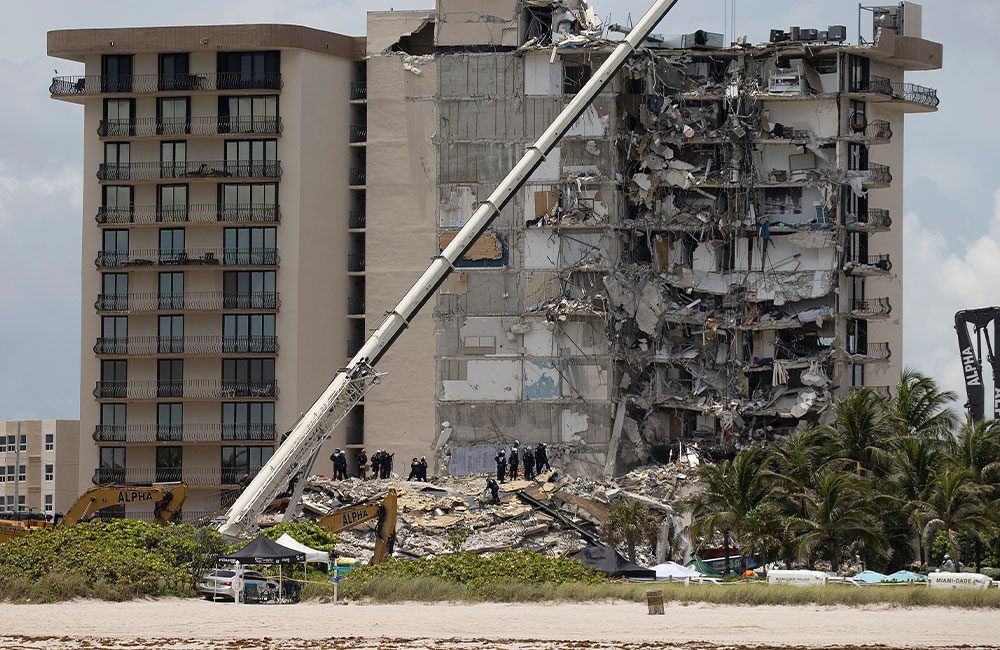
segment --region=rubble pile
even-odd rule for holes
[[[307,516],[319,517],[335,509],[377,500],[391,488],[398,492],[398,509],[396,552],[398,556],[431,557],[458,551],[489,553],[522,548],[550,555],[564,555],[600,541],[600,528],[607,519],[611,502],[620,497],[639,499],[664,519],[664,531],[658,544],[658,553],[648,546],[640,549],[639,560],[648,562],[673,554],[680,555],[688,544],[679,515],[680,505],[699,490],[699,481],[688,459],[681,463],[642,467],[617,478],[598,479],[568,476],[558,471],[545,472],[535,480],[510,481],[501,485],[500,504],[491,503],[485,487],[485,475],[439,478],[427,483],[404,481],[395,476],[389,480],[363,481],[355,478],[336,481],[324,476],[311,476],[303,494],[303,509]],[[368,560],[374,549],[373,524],[337,533],[344,541],[337,547],[340,554]]]

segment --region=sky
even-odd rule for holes
[[[0,275],[8,279],[0,283],[0,419],[79,417],[80,273],[93,262],[81,260],[81,228],[93,227],[92,215],[81,215],[83,177],[93,180],[93,170],[82,170],[82,110],[78,105],[51,100],[47,90],[51,76],[81,74],[82,64],[46,57],[46,32],[51,29],[257,22],[294,23],[352,35],[364,34],[365,12],[429,7],[431,0],[178,0],[162,3],[97,0],[47,0],[19,3],[8,0],[0,27],[0,191]],[[994,120],[998,96],[996,67],[1000,62],[1000,3],[995,0],[923,0],[923,37],[945,44],[943,70],[907,74],[907,81],[937,88],[942,102],[938,113],[908,115],[905,122],[905,172],[891,170],[904,183],[905,216],[893,219],[904,231],[904,362],[935,377],[945,388],[964,391],[952,318],[957,309],[1000,304],[1000,166],[994,162],[1000,139]],[[700,29],[748,36],[752,43],[766,40],[770,29],[845,24],[852,43],[857,39],[858,3],[850,0],[681,0],[656,31],[660,33],[685,33]],[[593,0],[592,6],[608,23],[635,20],[648,8],[647,0]],[[725,7],[735,3],[735,19]]]

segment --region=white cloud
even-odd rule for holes
[[[997,288],[1000,277],[1000,189],[994,193],[994,211],[986,234],[963,245],[949,245],[940,230],[945,224],[928,225],[920,215],[910,212],[904,218],[904,267],[906,271],[904,282],[904,356],[906,364],[918,368],[936,378],[943,387],[956,391],[964,403],[964,386],[954,325],[954,315],[958,310],[990,306],[1000,303]],[[947,219],[947,215],[932,214],[926,218]]]
[[[11,222],[12,216],[10,206],[30,206],[39,200],[59,196],[59,201],[78,210],[82,205],[82,176],[80,170],[68,165],[46,174],[19,175],[15,173],[11,173],[7,164],[0,160],[0,228]]]

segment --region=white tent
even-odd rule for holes
[[[652,567],[656,574],[656,580],[683,580],[690,577],[697,577],[703,575],[699,572],[669,560],[668,562]]]
[[[306,558],[306,562],[317,563],[330,563],[330,557],[328,552],[324,551],[320,551],[309,547],[299,542],[286,533],[275,541],[282,546],[305,554]]]

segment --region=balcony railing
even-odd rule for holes
[[[354,425],[348,425],[346,433],[346,445],[364,445],[364,432],[363,427]]]
[[[115,137],[177,135],[256,134],[280,134],[282,130],[282,122],[280,117],[272,116],[215,116],[217,117],[159,118],[154,117],[142,118],[100,120],[97,133],[101,137]]]
[[[137,293],[125,295],[109,294],[99,294],[94,307],[98,311],[144,312],[180,310],[218,310],[237,309],[276,310],[280,308],[280,298],[278,292],[259,292],[237,293],[213,292],[190,292],[186,293]]]
[[[350,168],[349,173],[349,184],[353,186],[363,186],[366,182],[366,168]]]
[[[891,352],[888,342],[880,342],[872,343],[870,342],[863,344],[848,345],[847,352],[851,357],[861,357],[866,359],[879,360],[886,360],[890,358]]]
[[[144,356],[164,354],[213,355],[232,353],[258,353],[262,354],[277,353],[279,349],[277,336],[191,336],[165,337],[153,336],[98,338],[93,348],[94,352],[99,355],[121,355]]]
[[[276,397],[279,392],[276,381],[237,381],[203,380],[162,381],[150,380],[138,380],[136,381],[98,381],[93,392],[94,396],[99,399],[116,399],[149,400],[161,398],[224,399],[239,397],[259,398]]]
[[[354,253],[352,254],[348,254],[347,258],[348,266],[348,271],[353,272],[365,272],[365,254],[361,253]]]
[[[128,425],[98,425],[92,435],[93,439],[100,443],[143,443],[166,442],[210,442],[233,441],[271,441],[275,439],[276,426],[272,424],[203,424],[168,425],[150,424]]]
[[[926,87],[910,83],[890,81],[888,78],[872,75],[867,83],[857,83],[852,88],[852,92],[865,93],[872,93],[885,95],[897,100],[915,103],[934,108],[938,106],[940,101],[936,89]]]
[[[198,248],[196,249],[137,249],[125,251],[103,250],[98,252],[95,263],[98,268],[143,267],[162,266],[273,266],[278,264],[280,260],[276,249]]]
[[[851,275],[863,275],[867,273],[888,272],[892,270],[892,263],[888,254],[875,254],[861,255],[852,252],[848,256],[845,263],[845,272]]]
[[[350,143],[364,143],[367,139],[367,125],[361,124],[350,124],[349,139]]]
[[[366,214],[364,210],[352,210],[348,212],[348,226],[352,229],[364,229],[366,226]]]
[[[160,482],[185,482],[191,485],[237,485],[249,471],[251,479],[260,468],[234,468],[148,467],[146,468],[97,468],[92,480],[96,485],[117,483],[134,484],[144,484]]]
[[[892,308],[888,298],[882,297],[883,298],[865,299],[855,299],[850,302],[850,311],[853,316],[864,317],[881,316],[891,314]]]
[[[867,214],[856,216],[848,215],[846,222],[847,228],[853,230],[872,230],[887,229],[891,227],[892,221],[889,210],[878,208],[867,208]]]
[[[144,180],[218,178],[280,178],[282,169],[280,161],[246,160],[235,161],[190,161],[160,162],[100,163],[96,178],[103,181],[140,181]]]
[[[891,185],[893,177],[888,166],[876,163],[868,163],[866,169],[852,170],[849,171],[849,176],[861,179],[863,185],[867,187],[883,187]]]
[[[874,120],[868,123],[862,131],[853,131],[847,138],[868,140],[889,141],[893,136],[893,132],[891,128],[891,123],[885,120]]]
[[[363,100],[367,99],[367,81],[352,81],[350,85],[350,96],[351,100]]]
[[[365,296],[348,296],[348,304],[347,311],[349,315],[364,315],[365,311]]]
[[[178,92],[231,90],[280,89],[282,85],[281,74],[276,72],[256,73],[229,72],[223,73],[161,75],[157,74],[62,76],[53,78],[49,88],[50,94],[55,96],[72,95],[88,95],[110,93],[120,93],[137,94],[163,92]]]
[[[280,222],[280,210],[277,205],[259,204],[231,205],[211,204],[193,204],[184,206],[164,206],[150,205],[118,207],[114,206],[99,206],[95,219],[100,224],[171,223],[245,222]]]

